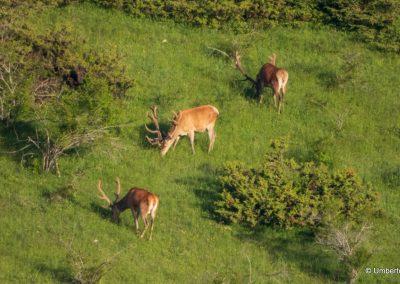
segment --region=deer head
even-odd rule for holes
[[[104,200],[106,201],[108,205],[102,207],[105,208],[111,208],[112,210],[112,220],[116,223],[117,223],[121,220],[119,219],[120,211],[117,205],[116,205],[118,201],[120,192],[120,180],[118,176],[116,179],[117,189],[115,193],[116,198],[115,198],[114,202],[111,202],[109,198],[107,196],[102,189],[102,184],[101,180],[98,181],[98,185],[97,188],[100,194],[98,197],[100,200]]]

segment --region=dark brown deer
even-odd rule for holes
[[[262,91],[265,86],[268,86],[272,88],[273,92],[275,107],[277,107],[280,114],[281,110],[281,106],[283,108],[284,97],[286,93],[286,85],[288,81],[288,72],[284,69],[276,67],[276,55],[274,54],[270,58],[270,62],[263,65],[257,75],[256,80],[252,79],[248,74],[246,74],[241,66],[240,56],[237,50],[235,53],[235,67],[244,75],[246,80],[248,80],[252,82],[256,88],[257,95],[259,98],[259,103],[262,103],[263,99]]]
[[[164,156],[168,151],[172,145],[175,147],[181,136],[189,136],[193,154],[195,153],[194,144],[194,138],[195,132],[201,132],[208,131],[209,141],[208,153],[212,150],[215,141],[216,135],[214,127],[219,114],[218,109],[210,105],[205,105],[181,111],[174,115],[171,128],[167,134],[162,133],[160,129],[156,112],[157,107],[153,107],[151,117],[148,113],[147,116],[153,120],[156,130],[151,130],[145,125],[147,131],[153,134],[157,134],[157,138],[150,138],[146,136],[147,140],[153,145],[158,145],[161,149],[161,155]]]
[[[117,185],[116,198],[112,203],[102,189],[102,184],[100,179],[98,182],[98,186],[97,188],[100,194],[98,197],[101,200],[105,200],[108,204],[108,205],[112,210],[112,218],[114,222],[118,223],[120,221],[119,214],[127,209],[131,209],[134,219],[137,233],[139,234],[139,228],[138,219],[140,215],[144,223],[144,228],[140,238],[142,238],[149,226],[148,215],[152,216],[151,217],[151,227],[149,240],[150,239],[151,241],[154,223],[159,202],[159,198],[154,194],[144,189],[134,187],[130,189],[126,195],[122,199],[118,200],[120,192],[120,180],[118,176],[116,180]],[[107,208],[107,206],[103,207]]]

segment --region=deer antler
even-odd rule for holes
[[[120,178],[118,177],[116,178],[117,190],[115,194],[116,198],[114,202],[114,203],[118,200],[120,193]]]
[[[274,52],[272,56],[269,56],[270,62],[271,64],[275,66],[276,64],[276,55]]]
[[[109,198],[106,195],[102,189],[102,184],[100,179],[98,182],[98,184],[97,188],[101,195],[98,195],[98,197],[100,200],[104,200],[109,204],[107,205],[111,206],[111,202]],[[102,206],[105,208],[107,208],[107,206]]]
[[[177,125],[179,120],[181,116],[181,112],[179,111],[177,114],[174,110],[173,114],[174,112],[174,116],[172,120],[171,121],[173,125]]]
[[[241,66],[240,57],[240,55],[238,51],[235,51],[235,68],[241,72],[245,77],[247,81],[248,80],[250,81],[254,84],[256,84],[256,81],[253,79],[246,73],[245,72]]]
[[[150,144],[151,143],[153,145],[158,145],[160,146],[162,141],[164,140],[163,135],[159,127],[158,118],[156,113],[157,109],[157,106],[155,106],[151,108],[151,110],[152,112],[150,116],[148,112],[147,114],[147,118],[148,116],[153,122],[156,128],[156,130],[149,129],[145,123],[145,128],[148,132],[153,134],[157,134],[157,138],[149,138],[147,135],[146,138]]]

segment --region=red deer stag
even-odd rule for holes
[[[137,233],[139,233],[139,228],[138,219],[140,215],[144,223],[144,228],[140,238],[143,237],[149,225],[148,218],[149,213],[151,217],[151,229],[149,238],[151,241],[154,223],[159,202],[159,198],[154,194],[144,189],[134,187],[130,189],[124,197],[118,201],[119,196],[120,192],[120,180],[118,176],[116,180],[117,185],[116,198],[112,203],[102,189],[102,184],[100,179],[98,182],[98,190],[100,194],[98,197],[101,200],[105,200],[108,204],[108,205],[112,210],[113,215],[112,218],[115,223],[120,221],[119,217],[120,213],[124,211],[129,208],[132,212],[135,221],[136,229]],[[107,208],[107,206],[103,207]]]
[[[167,134],[161,133],[156,112],[156,107],[151,108],[152,112],[151,117],[148,113],[147,116],[153,120],[156,130],[151,130],[145,125],[146,130],[151,133],[157,134],[157,138],[150,138],[146,136],[147,140],[153,145],[158,145],[161,149],[161,155],[164,156],[168,151],[172,145],[176,146],[181,136],[187,135],[190,140],[193,154],[195,153],[194,144],[194,138],[195,132],[201,132],[208,131],[209,141],[208,153],[212,150],[215,141],[216,135],[214,128],[216,120],[219,114],[218,109],[210,105],[206,105],[180,111],[174,115],[171,128]]]
[[[276,55],[274,54],[270,58],[270,62],[263,65],[257,75],[256,80],[252,79],[248,74],[246,74],[241,66],[240,56],[237,50],[235,53],[235,66],[245,77],[245,79],[251,81],[255,85],[258,98],[261,104],[263,99],[262,91],[265,86],[269,86],[272,88],[273,92],[275,107],[278,107],[278,112],[280,113],[283,106],[284,97],[286,93],[286,85],[288,81],[288,72],[284,69],[276,67]]]

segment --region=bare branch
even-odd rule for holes
[[[207,48],[217,52],[221,54],[226,57],[231,58],[226,52],[216,48],[212,47],[207,47]]]
[[[116,198],[114,202],[114,203],[118,200],[120,193],[120,179],[118,176],[116,179],[117,189],[115,194]]]

